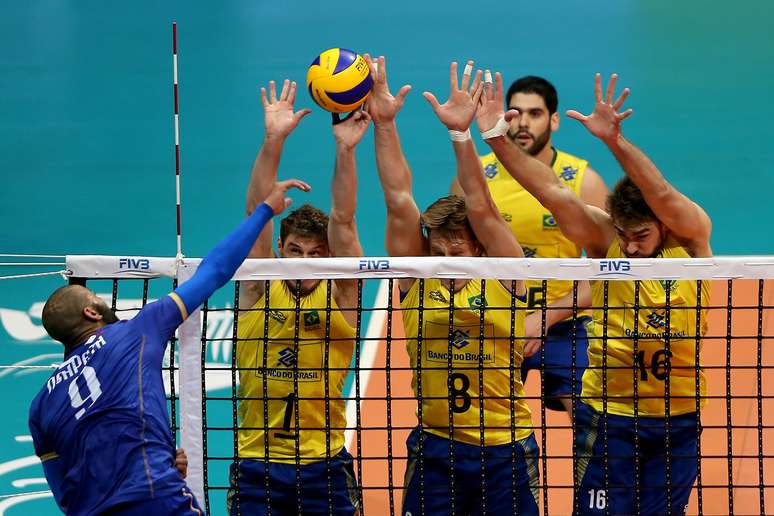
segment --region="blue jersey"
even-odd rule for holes
[[[162,378],[162,361],[167,342],[186,316],[186,308],[175,293],[144,307],[133,319],[104,326],[80,345],[72,350],[33,401],[30,411],[29,423],[36,453],[41,458],[48,483],[60,508],[67,514],[98,514],[117,504],[177,494],[186,485],[175,467],[175,453]]]

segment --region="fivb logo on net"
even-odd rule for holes
[[[358,272],[371,272],[390,271],[390,259],[360,259],[358,265]]]
[[[633,276],[632,272],[632,264],[630,260],[611,259],[609,260],[599,260],[599,271],[594,277],[622,277]]]

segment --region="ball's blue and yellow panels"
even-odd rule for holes
[[[352,111],[359,107],[367,98],[371,90],[373,82],[367,62],[362,56],[351,50],[340,48],[332,48],[321,53],[312,63],[307,73],[306,84],[311,97],[322,108],[335,113],[344,113]]]
[[[558,87],[561,109],[591,110],[594,72],[619,72],[619,85],[633,89],[628,102],[636,111],[625,123],[625,132],[653,158],[671,181],[708,210],[714,222],[713,248],[717,254],[774,254],[771,221],[774,102],[774,33],[770,28],[774,5],[768,0],[750,0],[734,5],[692,0],[519,2],[488,4],[471,10],[469,3],[432,0],[363,9],[363,2],[324,3],[293,0],[282,2],[145,2],[5,2],[0,20],[0,174],[0,252],[172,256],[175,249],[171,20],[178,21],[184,253],[200,257],[244,216],[245,187],[263,133],[259,87],[290,77],[298,83],[297,107],[313,107],[302,88],[309,63],[322,49],[341,46],[374,56],[386,54],[392,91],[409,82],[413,88],[397,121],[405,153],[414,173],[414,192],[421,209],[446,192],[455,170],[449,137],[419,93],[426,90],[446,99],[449,61],[475,59],[476,65],[502,71],[506,84],[526,73],[546,76]],[[40,324],[40,304],[62,281],[56,278],[0,282],[0,364],[58,362],[62,347],[46,338]],[[4,424],[0,430],[0,495],[45,490],[27,435],[27,407],[48,372],[0,372],[0,389],[4,394]],[[297,203],[307,201],[326,209],[330,208],[330,181],[335,157],[329,115],[316,109],[287,140],[279,176],[304,178],[314,186],[311,194],[293,194]],[[385,211],[374,163],[373,139],[368,134],[358,149],[359,208],[357,218],[366,254],[383,256]],[[620,168],[604,147],[563,115],[556,145],[588,160],[610,186],[620,175]],[[0,498],[5,514],[57,514],[50,497],[12,505]],[[227,457],[234,453],[232,432],[210,431],[209,453]],[[231,400],[208,403],[208,422],[213,425],[231,425]],[[703,506],[707,515],[728,513],[725,489],[715,489]],[[226,486],[228,461],[211,461],[209,472],[211,484]],[[705,423],[725,425],[725,401],[712,399]],[[725,430],[706,430],[704,444],[719,443],[713,452],[725,456]],[[734,394],[751,392],[755,384],[741,372],[734,372]],[[230,364],[230,352],[211,343],[207,362]],[[754,335],[755,314],[740,311],[732,322]],[[227,321],[214,313],[208,323],[217,336],[230,337]],[[212,299],[211,307],[232,306],[234,292],[222,291]],[[224,491],[211,492],[213,514],[223,514]],[[364,446],[386,442],[384,432],[364,432]],[[140,286],[121,285],[119,297],[141,298]],[[754,490],[737,490],[736,503],[758,497]],[[371,304],[376,288],[367,283],[364,304]],[[165,294],[169,282],[151,289],[151,298]],[[724,391],[723,370],[710,383]],[[404,356],[402,343],[394,343],[395,361]],[[724,472],[726,458],[707,460]],[[751,444],[735,433],[734,448]],[[96,291],[108,294],[111,285],[95,283]],[[403,472],[396,463],[394,482],[401,482]],[[208,393],[228,398],[231,391],[222,389]],[[549,442],[549,453],[568,451]],[[745,411],[734,403],[734,418]],[[726,293],[715,291],[720,305]],[[363,415],[376,416],[372,406]]]

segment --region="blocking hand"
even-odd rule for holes
[[[365,53],[364,57],[369,66],[373,81],[373,87],[370,95],[366,103],[366,109],[376,125],[393,121],[404,104],[405,98],[411,89],[411,85],[405,85],[400,88],[396,97],[391,94],[387,81],[387,73],[385,57],[381,56],[374,62],[369,55]]]
[[[584,115],[574,110],[567,110],[566,115],[570,118],[580,121],[593,135],[607,143],[615,141],[620,134],[620,123],[634,112],[631,108],[624,111],[619,112],[630,92],[627,87],[623,90],[617,100],[613,101],[618,74],[612,74],[607,87],[606,98],[602,98],[601,75],[596,73],[594,90],[595,96],[595,104],[593,112],[589,115]]]
[[[271,207],[275,215],[279,215],[292,204],[292,199],[286,196],[287,193],[292,187],[308,193],[311,189],[310,185],[302,181],[295,179],[289,179],[291,180],[280,181],[276,183],[274,188],[265,200],[264,202]]]
[[[283,84],[279,97],[277,97],[276,90],[276,86],[274,81],[270,81],[269,86],[269,94],[268,99],[266,88],[261,87],[261,98],[264,110],[264,119],[265,135],[267,138],[274,137],[284,139],[296,128],[302,118],[311,113],[311,109],[303,109],[294,113],[294,103],[297,89],[295,80],[292,82],[286,79]]]
[[[477,70],[472,84],[470,84],[474,61],[469,60],[464,68],[461,86],[458,81],[458,66],[456,62],[452,62],[450,68],[450,91],[449,98],[444,104],[440,104],[434,95],[428,91],[422,94],[428,102],[439,119],[449,130],[464,131],[468,130],[476,113],[483,87],[481,80],[482,70]]]

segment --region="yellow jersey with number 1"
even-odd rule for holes
[[[607,282],[607,311],[602,308],[605,304],[605,281],[592,281],[593,330],[589,338],[589,366],[584,372],[582,384],[582,399],[600,413],[605,408],[602,399],[604,393],[607,397],[606,409],[609,413],[626,416],[634,416],[634,381],[637,386],[637,415],[648,417],[664,417],[666,412],[665,396],[667,377],[669,380],[669,415],[685,414],[697,411],[696,392],[701,396],[700,407],[706,404],[706,379],[702,369],[697,373],[696,358],[701,349],[701,339],[707,330],[707,310],[710,300],[710,282],[700,280],[701,304],[697,309],[698,289],[696,280],[641,280],[635,319],[635,281],[613,280]],[[666,241],[657,258],[689,258],[687,251],[671,238]],[[625,258],[616,239],[607,252],[607,258]],[[667,290],[669,294],[669,313],[667,314]],[[633,348],[637,336],[637,351]],[[608,358],[603,361],[603,350]],[[607,376],[603,377],[603,365]],[[605,311],[607,316],[605,333]]]
[[[426,279],[420,297],[420,280],[416,281],[401,302],[403,322],[407,340],[407,348],[413,371],[412,387],[416,395],[422,398],[420,420],[423,430],[439,436],[474,445],[481,445],[480,417],[483,410],[484,442],[485,446],[505,444],[527,438],[533,431],[530,410],[526,402],[520,371],[523,354],[523,339],[510,337],[524,335],[524,302],[515,297],[497,280],[486,280],[483,284],[484,295],[482,300],[482,280],[471,280],[453,296],[453,315],[450,309],[450,292],[438,279]],[[482,365],[483,386],[479,381],[479,366]],[[453,436],[449,434],[450,417],[453,418]],[[511,385],[513,389],[513,407],[510,400]],[[421,310],[421,340],[420,336],[420,306]],[[481,316],[482,305],[484,309],[483,322]]]
[[[494,152],[481,157],[487,183],[492,197],[501,214],[516,236],[524,251],[526,257],[557,258],[576,258],[581,256],[581,249],[563,235],[551,213],[533,196],[514,179],[497,159]],[[587,161],[556,149],[551,168],[562,183],[580,197],[581,185],[588,165]],[[572,291],[572,281],[551,280],[547,282],[547,301],[549,305]],[[526,281],[529,307],[543,305],[542,280]]]
[[[297,442],[302,464],[326,459],[326,439],[330,437],[330,457],[334,456],[343,448],[346,413],[342,390],[354,350],[355,330],[347,323],[335,302],[331,299],[328,343],[326,345],[326,322],[327,282],[323,281],[308,295],[301,298],[299,303],[298,344],[294,345],[296,326],[296,298],[284,281],[272,281],[269,290],[268,312],[264,296],[251,309],[238,318],[237,365],[240,369],[239,438],[239,454],[241,458],[265,459],[267,437],[269,461],[295,463]],[[326,377],[329,400],[329,431],[326,436]]]

